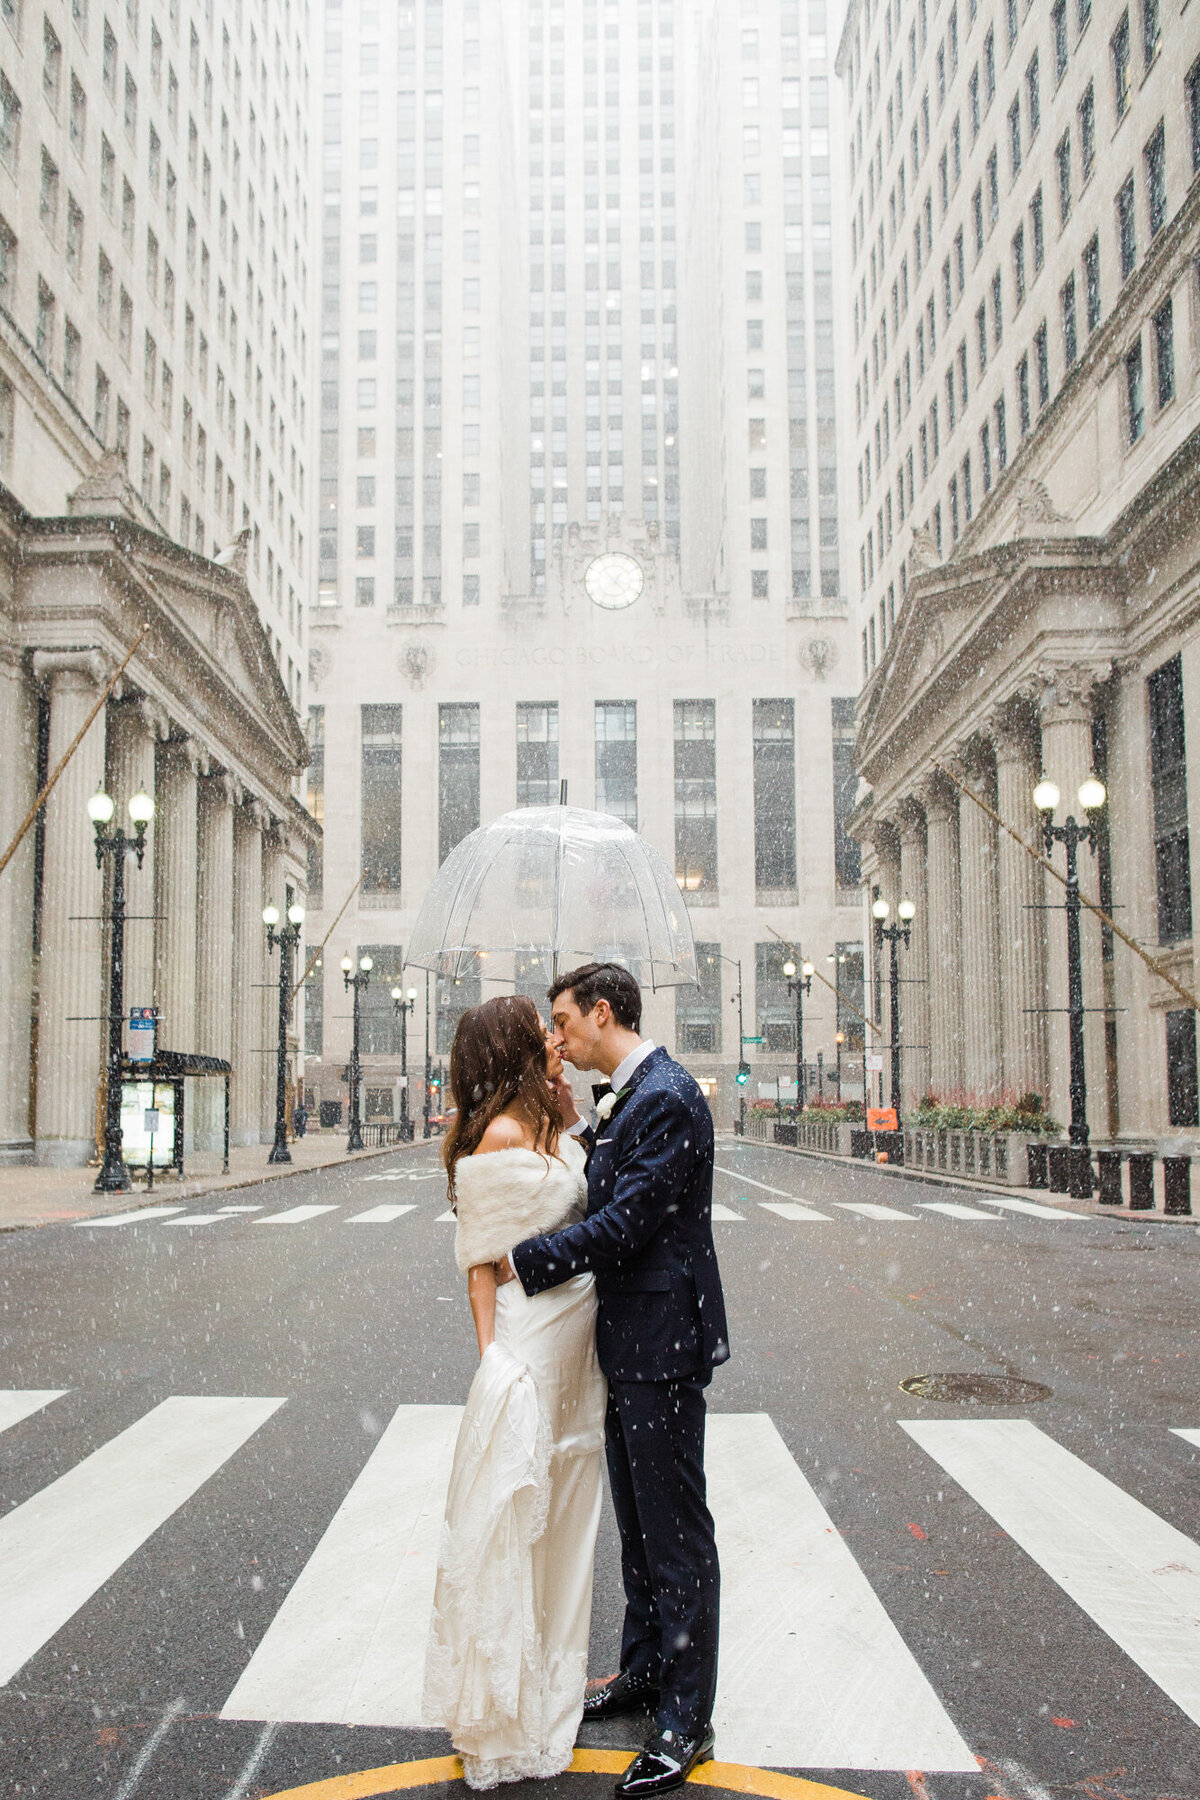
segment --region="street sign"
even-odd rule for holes
[[[134,1062],[151,1062],[154,1056],[157,1013],[153,1007],[132,1007],[129,1013],[129,1061]]]
[[[160,1124],[160,1118],[159,1111],[155,1108],[145,1108],[144,1113],[144,1130],[151,1135],[158,1132]]]
[[[741,1040],[743,1044],[761,1045],[763,1041],[762,1036],[756,1036],[750,1037],[744,1036]]]
[[[882,1073],[884,1064],[883,1054],[879,1053],[868,1053],[865,1057],[865,1067],[868,1073]]]

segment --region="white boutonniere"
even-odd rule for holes
[[[596,1110],[598,1121],[603,1124],[608,1121],[618,1102],[628,1092],[627,1087],[615,1092],[611,1091],[603,1096],[597,1103]]]

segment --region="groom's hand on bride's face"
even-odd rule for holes
[[[564,1072],[551,1084],[559,1110],[562,1124],[568,1128],[577,1122],[581,1118],[570,1083]]]
[[[494,1264],[496,1286],[502,1286],[516,1278],[515,1271],[508,1256],[506,1256]]]

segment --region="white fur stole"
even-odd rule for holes
[[[461,1273],[480,1263],[500,1260],[516,1243],[583,1217],[586,1211],[585,1152],[577,1140],[564,1134],[559,1140],[557,1159],[519,1147],[461,1158],[455,1168],[456,1220],[455,1256]]]

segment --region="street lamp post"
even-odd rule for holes
[[[916,909],[912,900],[902,899],[897,908],[899,924],[885,925],[891,907],[885,899],[879,897],[873,902],[872,913],[875,924],[875,939],[877,950],[886,939],[890,948],[890,968],[891,1104],[899,1128],[901,1103],[901,1032],[898,986],[898,944],[902,940],[907,950],[910,942],[911,928]]]
[[[1092,1185],[1087,1104],[1084,1038],[1084,1008],[1080,932],[1080,902],[1078,867],[1078,847],[1083,842],[1095,853],[1098,839],[1092,817],[1106,802],[1105,786],[1092,774],[1081,783],[1077,798],[1088,819],[1082,826],[1070,815],[1062,826],[1053,823],[1053,815],[1062,797],[1056,784],[1045,778],[1034,788],[1033,800],[1042,817],[1044,843],[1047,855],[1052,855],[1056,842],[1064,846],[1066,861],[1066,911],[1067,931],[1070,1116],[1069,1127],[1069,1190],[1074,1197],[1090,1197]]]
[[[750,1068],[745,1056],[742,968],[741,960],[718,953],[721,959],[737,969],[737,991],[730,1001],[738,1008],[738,1049],[739,1055],[736,1076],[736,1083],[739,1093],[739,1107],[738,1118],[735,1124],[735,1135],[745,1135],[745,1087],[749,1078]]]
[[[353,989],[353,1020],[352,1053],[349,1068],[349,1094],[350,1114],[348,1130],[347,1151],[352,1152],[365,1148],[361,1131],[360,1108],[361,1066],[360,1059],[360,994],[368,987],[373,961],[371,957],[364,955],[359,960],[357,971],[351,956],[344,957],[341,964],[346,991]]]
[[[398,985],[391,990],[395,1011],[400,1020],[401,1030],[401,1088],[400,1139],[404,1142],[412,1142],[414,1135],[414,1125],[409,1113],[408,1094],[407,1028],[409,1015],[414,1011],[417,995],[417,988],[409,988],[406,996]]]
[[[838,1105],[841,1103],[841,1066],[842,1048],[845,1041],[845,1033],[839,1030],[836,1034],[835,1040],[836,1046],[836,1088]]]
[[[287,1143],[286,1118],[287,1053],[287,1027],[291,1004],[293,957],[301,939],[304,908],[297,903],[288,908],[288,923],[278,929],[280,917],[278,908],[271,904],[263,909],[262,917],[267,929],[267,941],[269,952],[279,945],[280,954],[277,1044],[276,1101],[274,1140],[268,1159],[269,1164],[284,1164],[293,1161]]]
[[[141,790],[128,801],[129,816],[137,831],[131,838],[120,825],[112,834],[105,834],[116,808],[113,799],[101,789],[86,804],[94,829],[97,868],[102,868],[105,854],[113,858],[113,883],[111,905],[111,945],[104,1159],[93,1189],[97,1192],[129,1192],[132,1182],[124,1161],[121,1124],[124,943],[126,912],[124,869],[126,854],[133,852],[141,869],[146,846],[146,829],[154,811],[153,800]]]
[[[423,1138],[428,1141],[431,1136],[431,1118],[430,1095],[431,1074],[430,1029],[430,991],[429,974],[427,970],[425,986],[425,1044],[424,1067],[423,1120]]]
[[[794,993],[796,1004],[796,1114],[798,1119],[804,1110],[806,1085],[803,1043],[803,997],[810,992],[814,966],[809,960],[802,963],[798,980],[796,964],[790,959],[783,964],[783,972],[787,980],[787,990],[790,998]]]

